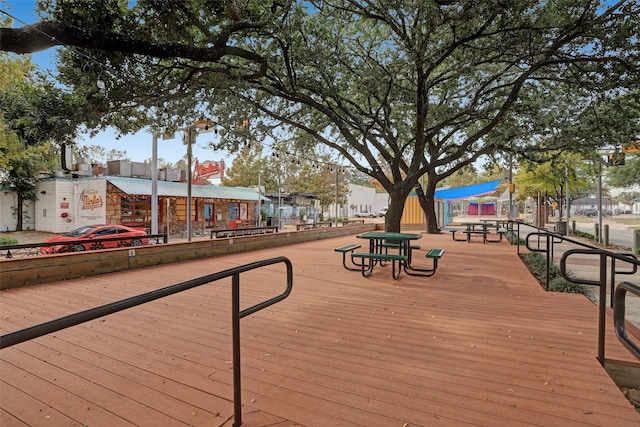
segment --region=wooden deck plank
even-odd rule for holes
[[[402,277],[394,282],[386,269],[377,268],[369,279],[341,268],[341,256],[332,249],[356,240],[352,236],[81,279],[3,291],[0,300],[1,328],[4,332],[256,260],[281,255],[289,257],[294,265],[294,290],[288,299],[241,320],[242,352],[243,426],[417,425],[556,425],[631,426],[640,423],[640,417],[597,362],[597,308],[583,296],[545,293],[520,262],[514,248],[505,243],[481,246],[456,243],[447,236],[424,236],[420,245],[446,249],[437,274],[430,278]],[[202,287],[7,349],[0,352],[2,389],[0,424],[12,425],[33,412],[20,396],[37,397],[57,410],[68,423],[102,424],[98,420],[80,419],[73,405],[90,404],[115,417],[124,424],[151,425],[231,425],[232,405],[230,290],[229,282]],[[273,266],[241,278],[243,308],[282,292],[284,269]],[[24,371],[43,381],[49,375],[60,375],[67,402],[59,402],[52,390],[23,389],[15,374]],[[629,360],[629,355],[608,330],[606,357]],[[72,384],[91,378],[89,393],[76,394]],[[101,398],[96,390],[108,390]],[[16,352],[23,356],[14,362]]]

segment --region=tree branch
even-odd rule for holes
[[[224,56],[233,56],[244,59],[258,65],[256,72],[244,77],[248,79],[258,78],[264,76],[266,72],[266,60],[260,55],[240,48],[218,43],[210,48],[202,48],[190,45],[175,43],[162,44],[141,40],[127,35],[83,28],[55,21],[44,21],[18,28],[0,28],[0,50],[21,54],[31,53],[62,45],[96,50],[144,55],[161,59],[172,58],[178,58],[187,59],[199,62],[220,62]]]

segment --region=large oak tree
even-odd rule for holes
[[[555,120],[571,117],[638,84],[638,39],[640,7],[637,1],[562,0],[525,2],[518,0],[419,0],[400,2],[384,0],[272,1],[138,1],[134,7],[118,1],[87,2],[82,9],[74,2],[44,2],[50,20],[18,29],[0,29],[0,49],[21,52],[63,43],[86,52],[87,57],[64,50],[60,78],[87,96],[87,111],[98,117],[89,124],[113,123],[128,132],[162,117],[152,109],[141,109],[161,101],[171,119],[187,117],[200,107],[219,110],[221,117],[236,122],[251,116],[253,138],[272,137],[273,123],[279,124],[278,132],[303,133],[336,150],[362,172],[378,180],[391,196],[386,228],[398,231],[405,200],[409,192],[416,190],[427,216],[429,232],[436,232],[434,193],[437,183],[487,154],[511,151],[526,153],[559,132]],[[560,97],[570,96],[584,100],[567,111],[552,108]],[[548,149],[564,149],[586,141],[564,137]],[[96,79],[105,79],[106,90],[97,90]],[[241,142],[230,136],[222,142],[231,145]],[[425,189],[419,185],[424,174],[427,178]]]

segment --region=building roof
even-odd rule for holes
[[[254,189],[239,187],[229,187],[210,185],[202,185],[192,184],[192,197],[197,198],[205,198],[235,200],[258,201],[259,195]],[[142,179],[123,177],[105,176],[104,178],[119,189],[129,195],[139,195],[152,196],[152,181],[147,179]],[[157,195],[161,197],[187,197],[187,184],[182,182],[159,181],[157,183]],[[267,197],[261,196],[261,201],[270,201]]]
[[[501,179],[483,183],[460,187],[445,189],[437,189],[435,192],[435,197],[440,199],[457,200],[482,196],[494,193],[496,190],[498,185],[502,180]]]

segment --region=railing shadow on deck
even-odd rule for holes
[[[194,288],[203,285],[229,277],[232,277],[232,335],[233,357],[234,421],[233,425],[237,427],[242,424],[240,345],[240,319],[272,305],[288,297],[291,292],[293,284],[293,274],[292,265],[289,259],[281,256],[254,262],[190,280],[93,308],[72,314],[53,320],[12,332],[0,336],[0,349],[8,347],[92,320]],[[240,305],[240,274],[248,271],[279,263],[284,263],[286,267],[286,288],[282,293],[262,302],[241,310]]]
[[[533,229],[533,231],[526,233],[525,246],[529,251],[546,253],[546,275],[545,290],[549,291],[549,284],[550,268],[553,263],[555,245],[562,243],[568,243],[582,247],[578,249],[571,249],[564,252],[560,260],[560,273],[567,281],[578,284],[594,285],[599,287],[598,352],[598,360],[604,367],[605,361],[606,304],[607,290],[607,277],[610,273],[610,305],[614,313],[615,331],[618,338],[634,357],[640,360],[640,347],[634,342],[629,339],[626,329],[625,315],[626,293],[631,292],[640,297],[640,287],[627,282],[615,283],[616,275],[627,275],[636,274],[640,265],[640,261],[634,253],[619,253],[596,247],[572,238],[531,225],[518,222],[509,222],[508,229],[517,240],[518,254],[520,254],[520,246],[521,226]],[[567,260],[574,255],[591,255],[597,258],[598,275],[597,279],[570,276],[567,270]],[[620,270],[616,267],[616,263],[630,265],[630,270]]]

